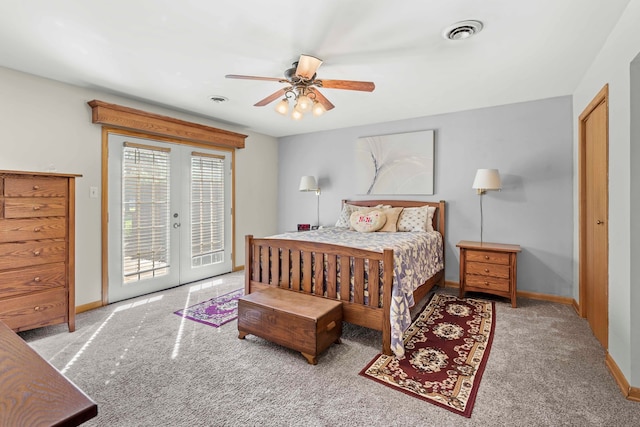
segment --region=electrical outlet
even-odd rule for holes
[[[98,198],[98,188],[94,186],[91,186],[90,189],[90,198]]]

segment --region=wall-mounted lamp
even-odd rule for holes
[[[312,176],[303,176],[300,181],[299,190],[304,192],[315,191],[317,198],[317,217],[316,228],[319,227],[319,197],[321,192],[318,186],[314,177]]]
[[[476,173],[472,188],[476,190],[478,195],[480,195],[480,242],[483,243],[483,222],[482,199],[487,190],[501,190],[501,181],[498,169],[478,169]]]

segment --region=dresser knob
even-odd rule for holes
[[[35,281],[33,282],[40,282],[41,280],[40,276],[36,276],[33,280]]]
[[[39,306],[35,306],[34,309],[34,311],[40,311],[40,307]]]
[[[487,260],[491,257],[488,256],[486,254],[484,258]]]
[[[34,230],[34,232],[40,232],[41,230],[41,228],[39,227],[35,227]]]
[[[40,210],[40,206],[33,206],[33,210],[36,211]]]
[[[489,286],[489,282],[484,282],[485,287],[486,286]]]
[[[40,189],[39,185],[34,185],[33,188],[33,190],[38,190]]]
[[[489,272],[489,269],[487,268],[486,267],[484,271],[486,272]]]
[[[39,251],[35,251],[33,252],[34,256],[38,256],[42,253]]]

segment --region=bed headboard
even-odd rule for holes
[[[342,199],[342,206],[346,203],[353,205],[360,206],[371,207],[379,205],[390,205],[393,207],[410,207],[431,206],[436,208],[433,218],[433,228],[441,233],[444,241],[445,233],[445,201],[441,200],[437,202],[406,200],[352,200]]]

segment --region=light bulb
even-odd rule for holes
[[[297,109],[294,109],[291,115],[292,119],[297,120],[298,120],[302,119],[303,115],[304,114]]]
[[[314,102],[312,110],[314,116],[318,117],[325,113],[326,111],[325,107],[321,103],[316,101],[317,102]]]
[[[308,96],[304,95],[300,95],[298,98],[296,107],[299,110],[303,113],[309,111],[311,111],[310,110],[312,106],[312,102],[311,100]]]
[[[279,113],[283,115],[287,115],[289,108],[289,104],[287,99],[286,98],[277,103],[275,110]]]

